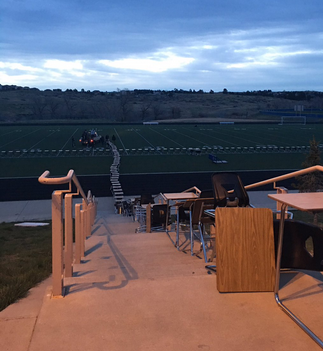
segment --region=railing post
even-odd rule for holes
[[[61,191],[54,191],[52,195],[52,274],[53,288],[52,293],[53,297],[59,297],[63,295],[63,218],[62,214],[63,194]]]
[[[83,200],[82,203],[75,206],[75,263],[80,263],[85,251],[85,237],[91,234],[91,226],[94,223],[95,217],[91,217],[96,213],[96,203],[94,209],[90,209],[89,202],[93,206],[93,196],[89,190],[89,200],[86,196],[75,174],[74,170],[69,170],[67,176],[58,178],[49,178],[50,172],[46,171],[38,178],[39,182],[43,184],[57,185],[62,184],[69,184],[69,190],[53,191],[52,198],[52,266],[53,296],[63,296],[64,261],[65,263],[65,277],[72,277],[73,271],[73,195],[81,195]],[[63,251],[63,193],[70,193],[65,196],[65,251]],[[77,194],[71,194],[72,181],[77,188]]]
[[[88,205],[86,211],[86,215],[87,219],[86,224],[86,229],[87,237],[91,236],[92,219],[91,218],[91,210],[90,205]]]
[[[80,212],[80,227],[81,245],[81,257],[84,257],[85,251],[85,216],[85,211],[82,209]]]
[[[149,203],[146,208],[146,232],[149,233],[151,232],[151,204]]]
[[[89,207],[83,199],[83,203],[84,219],[84,240],[91,235],[91,226],[89,214],[90,214]]]
[[[82,252],[82,241],[83,239],[81,227],[81,208],[82,204],[76,204],[75,207],[75,263],[78,264],[81,262]]]
[[[92,208],[92,204],[90,208],[90,206],[88,206],[88,232],[90,237],[92,234],[92,226],[93,224],[92,211],[93,213]]]
[[[276,209],[278,213],[276,215],[276,219],[280,219],[281,217],[281,210],[282,204],[280,202],[276,202]],[[275,186],[276,191],[277,189],[277,194],[279,194],[288,193],[288,189],[284,187],[277,187]],[[288,208],[289,207],[286,207],[285,216],[285,218],[288,218],[288,212],[287,214]]]
[[[96,202],[93,202],[92,205],[92,212],[91,210],[92,216],[91,224],[92,226],[94,225],[97,212],[97,207]]]
[[[95,225],[94,224],[97,213],[96,214],[97,210],[96,202],[94,201],[89,204],[90,216],[91,226]]]
[[[65,246],[64,250],[65,256],[65,277],[72,277],[73,273],[73,222],[72,203],[73,197],[72,199],[73,194],[66,194],[65,197]]]

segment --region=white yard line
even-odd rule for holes
[[[165,138],[172,141],[173,142],[181,147],[185,147],[185,146],[177,142],[161,133],[151,128],[149,129],[153,131],[156,133],[161,135]]]
[[[42,129],[38,129],[36,130],[35,130],[31,132],[20,137],[10,141],[11,142],[5,143],[7,144],[0,145],[0,149],[1,148],[8,145],[12,143],[14,143],[18,140],[22,139],[31,134],[38,132],[38,131]]]
[[[116,129],[114,127],[114,130],[117,135],[117,136],[119,139],[122,145],[122,146],[128,156],[128,153],[126,149],[124,144],[123,144],[122,140],[119,135]]]
[[[227,143],[225,144],[230,144],[234,146],[238,146],[238,144],[228,141],[228,139],[223,139],[216,136],[211,135],[203,133],[197,131],[196,134],[200,134],[209,138],[215,139],[218,145],[219,140],[221,142]],[[198,140],[191,137],[191,139],[201,142],[201,141]],[[207,144],[202,142],[204,145],[209,146],[211,146]],[[221,133],[221,135],[225,134],[226,133]],[[215,131],[213,132],[217,133],[219,132]],[[241,140],[247,140],[245,139],[241,138],[243,139]],[[188,130],[187,128],[183,128],[183,129],[187,129]],[[185,135],[184,133],[183,135]]]
[[[192,137],[184,133],[182,133],[177,131],[175,132],[186,137],[187,138],[191,139],[202,144],[206,146],[211,146],[198,139]],[[204,135],[206,134],[203,133],[198,133]],[[187,130],[189,130],[188,128]]]
[[[136,133],[149,144],[151,144],[149,145],[155,148],[155,146],[150,142],[141,134],[136,130],[135,131]]]
[[[16,131],[18,130],[14,130],[3,134],[1,134],[1,137],[14,133],[18,132]]]
[[[47,138],[55,133],[55,131],[51,133],[40,140],[29,148],[28,151],[35,148],[36,146],[44,140],[47,139]]]
[[[65,149],[63,148],[68,144],[66,143],[71,142],[71,138],[68,138],[68,139],[60,149],[57,154],[56,157],[60,155],[61,151]],[[72,137],[75,135],[79,128],[76,128],[76,129],[72,135]]]

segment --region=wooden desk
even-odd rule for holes
[[[173,241],[168,232],[167,226],[169,218],[170,212],[169,207],[170,209],[170,201],[183,201],[191,199],[195,199],[199,197],[195,192],[181,192],[179,193],[161,193],[162,198],[166,201],[167,205],[166,222],[166,232],[170,238],[172,242],[177,248],[178,245],[177,240],[177,238],[175,242]]]
[[[269,194],[268,197],[285,205],[285,207],[288,206],[295,208],[302,211],[319,212],[323,211],[323,192],[317,192],[315,193],[295,193],[273,194]]]
[[[295,208],[302,211],[319,212],[323,212],[323,193],[293,193],[291,194],[288,193],[284,194],[272,194],[268,195],[269,198],[279,202],[282,204],[281,210],[281,214],[279,231],[279,235],[278,248],[276,262],[276,271],[275,288],[274,293],[276,302],[291,319],[299,326],[323,349],[323,341],[316,336],[309,328],[286,307],[279,298],[280,269],[281,265],[282,245],[283,241],[284,229],[285,216],[286,210],[288,206]]]
[[[196,193],[192,192],[182,192],[178,193],[163,193],[161,194],[165,201],[178,201],[183,200],[194,199],[199,197]]]
[[[266,208],[218,207],[215,211],[216,235],[216,257],[217,287],[220,292],[238,292],[273,291],[275,280],[275,258],[274,245],[273,222],[273,215],[271,210]]]

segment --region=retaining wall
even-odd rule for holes
[[[211,179],[212,172],[200,172],[196,173],[165,173],[143,174],[121,174],[119,179],[125,196],[138,195],[142,193],[148,193],[157,194],[161,192],[179,192],[191,187],[196,186],[202,190],[212,188]],[[29,178],[0,178],[0,201],[13,201],[50,199],[51,195],[54,190],[69,189],[67,184],[59,186],[45,185],[38,183],[38,177],[31,177]],[[103,197],[112,196],[110,189],[110,175],[92,175],[90,176],[78,176],[81,185],[86,193],[89,189],[97,197]],[[243,171],[237,172],[240,176],[244,184],[246,185],[291,172],[296,170],[269,170],[265,171]],[[296,179],[291,179],[279,183],[278,185],[283,186],[291,190],[294,189],[292,185]],[[265,187],[254,189],[256,190],[272,190],[272,184]]]

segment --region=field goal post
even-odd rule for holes
[[[282,125],[306,125],[307,121],[307,117],[305,116],[281,116],[281,120],[279,124]]]
[[[304,105],[294,105],[295,116],[281,116],[281,121],[280,125],[289,124],[287,125],[295,124],[306,125],[307,120],[306,116],[302,116],[302,112],[304,111]]]

